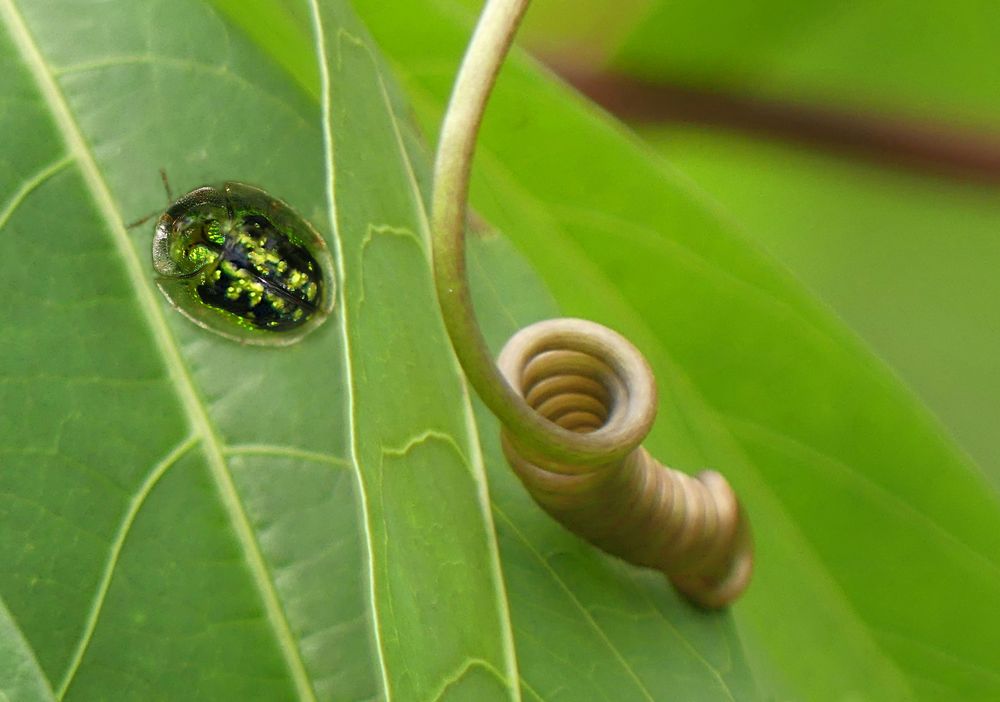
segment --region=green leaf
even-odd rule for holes
[[[914,388],[996,483],[1000,484],[1000,448],[994,438],[1000,407],[994,400],[1000,388],[999,346],[994,301],[997,296],[997,188],[862,162],[699,128],[649,127],[642,134],[724,205],[745,231],[823,297]],[[921,2],[904,4],[887,2],[838,6],[816,3],[786,7],[778,1],[742,7],[739,17],[701,5],[702,18],[680,16],[679,5],[658,4],[621,49],[618,64],[653,77],[692,80],[695,76],[748,93],[771,92],[797,101],[819,98],[844,110],[864,104],[876,121],[888,113],[905,119],[936,117],[938,130],[955,130],[961,122],[980,122],[987,129],[979,137],[987,147],[1000,112],[994,78],[998,68],[994,38],[1000,30],[1000,16],[992,4]],[[702,30],[709,41],[677,43],[659,37],[680,38]],[[948,138],[928,138],[948,150]],[[854,110],[855,121],[864,123],[867,113]],[[783,30],[768,19],[782,14]],[[755,29],[734,31],[738,22]]]
[[[759,550],[757,580],[732,611],[750,664],[766,695],[794,699],[990,699],[1000,693],[996,600],[1000,593],[1000,505],[974,466],[954,447],[912,395],[818,303],[742,239],[703,196],[615,125],[553,84],[522,59],[507,67],[487,116],[478,157],[473,203],[529,256],[567,313],[602,321],[625,332],[649,355],[662,385],[661,416],[648,444],[661,459],[684,469],[711,465],[731,476],[753,517]],[[429,126],[437,121],[468,25],[444,2],[413,3],[407,10],[366,1],[358,4]],[[515,632],[529,614],[510,589]],[[416,33],[409,28],[431,16],[433,31]]]
[[[427,259],[426,216],[375,51],[342,2],[303,7],[321,90],[312,95],[223,16],[195,1],[91,4],[1,1],[0,133],[8,135],[0,162],[0,287],[3,297],[0,379],[0,691],[9,699],[370,699],[510,699],[517,691],[511,635],[471,406],[437,312]],[[158,167],[181,189],[233,178],[254,183],[289,201],[324,233],[337,260],[339,299],[332,317],[306,340],[288,348],[243,347],[192,326],[157,294],[150,264],[150,224],[128,230],[124,224],[164,205]]]
[[[1000,210],[997,188],[884,168],[835,155],[804,152],[800,147],[763,142],[701,129],[664,127],[644,130],[644,135],[676,164],[723,203],[745,232],[798,275],[882,356],[932,409],[993,482],[1000,488],[1000,451],[995,431],[1000,419],[1000,368],[995,361],[1000,355],[996,300],[1000,298],[998,221]]]
[[[0,88],[0,133],[18,135],[0,157],[0,290],[5,292],[0,357],[0,692],[12,699],[82,698],[191,699],[493,699],[523,694],[525,699],[897,699],[922,696],[990,697],[996,621],[977,601],[997,596],[997,508],[965,463],[890,376],[814,303],[715,217],[712,209],[625,133],[519,61],[491,110],[474,201],[531,257],[564,310],[603,321],[628,333],[649,355],[661,380],[662,412],[649,447],[677,468],[716,466],[732,476],[752,515],[760,550],[758,579],[731,615],[698,613],[677,598],[659,576],[610,560],[565,532],[533,505],[499,456],[496,423],[479,409],[481,453],[467,399],[437,315],[426,259],[426,217],[416,186],[426,183],[427,156],[374,49],[344,6],[219,0],[220,15],[195,2],[105,3],[83,11],[69,3],[0,1],[0,52],[6,72]],[[243,348],[193,327],[156,295],[148,262],[149,230],[122,227],[163,203],[156,170],[163,166],[180,188],[237,177],[287,199],[325,234],[339,264],[341,298],[331,320],[300,344],[282,349]],[[432,131],[470,25],[446,4],[359,3]],[[490,233],[474,243],[472,260],[482,319],[494,346],[520,325],[558,312],[542,285],[504,239]],[[950,482],[944,496],[923,477],[933,467]],[[485,510],[484,455],[493,510]]]
[[[514,628],[519,666],[526,699],[565,699],[648,700],[675,696],[679,699],[746,700],[758,697],[736,629],[728,613],[704,613],[693,608],[674,593],[661,574],[628,566],[597,551],[566,531],[525,496],[524,490],[505,462],[499,446],[499,425],[484,407],[476,403],[488,462],[490,488]],[[497,350],[518,329],[533,322],[559,316],[559,311],[544,287],[535,282],[518,252],[504,239],[493,232],[471,242],[470,265],[477,306],[489,343]]]

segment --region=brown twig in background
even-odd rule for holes
[[[1000,133],[979,132],[950,125],[893,116],[689,87],[667,82],[646,80],[611,70],[593,69],[554,59],[547,62],[554,71],[583,94],[625,121],[644,124],[663,122],[709,125],[848,154],[877,163],[982,183],[1000,183]]]

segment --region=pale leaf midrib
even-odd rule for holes
[[[467,383],[456,354],[449,343],[446,352],[460,385],[470,465],[477,484],[477,496],[490,552],[490,561],[495,588],[497,613],[502,633],[507,683],[515,702],[521,702],[520,675],[518,667],[511,617],[503,574],[498,541],[488,491],[488,484],[480,439]],[[382,98],[393,127],[398,149],[406,169],[410,191],[428,258],[428,265],[432,266],[429,255],[432,245],[430,220],[418,184],[415,171],[406,148],[396,115],[380,70],[377,70]]]
[[[330,224],[337,254],[341,311],[341,328],[344,346],[348,393],[352,460],[357,468],[365,523],[365,533],[368,550],[372,608],[379,661],[387,698],[391,698],[380,632],[381,625],[376,604],[372,546],[365,490],[356,451],[357,432],[354,420],[354,397],[351,361],[343,245],[340,237],[339,218],[334,195],[335,190],[334,141],[332,131],[330,78],[328,64],[329,59],[320,12],[315,0],[310,0],[320,64],[324,140],[326,151],[324,155],[328,176],[327,190]],[[467,386],[456,358],[449,347],[447,353],[461,389],[464,422],[472,472],[477,480],[477,499],[491,556],[492,578],[496,595],[497,618],[500,625],[507,687],[516,702],[521,699],[513,633],[500,562],[499,552],[486,487],[485,468]],[[393,129],[398,151],[405,168],[416,218],[421,230],[421,237],[425,245],[425,257],[430,243],[429,219],[416,180],[415,172],[404,144],[397,118],[376,60],[372,58],[383,104]],[[340,29],[336,40],[346,38],[370,53],[366,43]]]
[[[349,458],[358,488],[366,557],[366,572],[369,588],[369,608],[371,612],[378,666],[385,702],[391,702],[392,697],[385,660],[385,653],[382,639],[380,614],[377,605],[374,566],[374,549],[366,486],[361,471],[358,455],[354,378],[348,327],[347,285],[344,248],[340,234],[339,212],[336,204],[335,191],[336,176],[334,161],[334,142],[332,128],[331,84],[328,64],[329,58],[321,11],[317,0],[309,0],[310,17],[320,77],[320,104],[324,152],[323,156],[328,216],[339,282],[337,289],[337,302],[340,308],[339,321],[343,350],[349,445]]]
[[[0,13],[17,48],[71,153],[75,155],[82,176],[110,232],[130,283],[168,371],[192,429],[201,436],[206,459],[263,604],[267,616],[300,698],[315,701],[315,696],[306,670],[248,519],[225,462],[219,438],[215,433],[205,408],[198,397],[190,374],[181,357],[156,298],[132,246],[109,188],[99,170],[95,159],[48,65],[13,0],[0,0]]]

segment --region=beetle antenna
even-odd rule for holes
[[[166,171],[164,168],[160,168],[159,173],[166,193],[168,206],[174,202],[172,191]],[[126,229],[131,229],[140,226],[161,212],[158,210],[146,215],[143,217],[133,222],[126,225]]]
[[[161,212],[157,210],[144,216],[141,218],[126,225],[126,229],[131,229],[140,226],[159,214]]]
[[[159,171],[165,190],[167,196],[168,204],[173,202],[174,198],[172,193],[172,189],[169,183],[168,177],[165,169],[160,167]]]

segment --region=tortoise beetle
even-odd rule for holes
[[[226,182],[219,186],[202,186],[176,199],[157,220],[152,245],[152,258],[159,288],[176,309],[200,326],[242,343],[277,345],[293,344],[322,323],[333,308],[335,280],[332,259],[320,234],[287,204],[258,188],[240,182]]]

